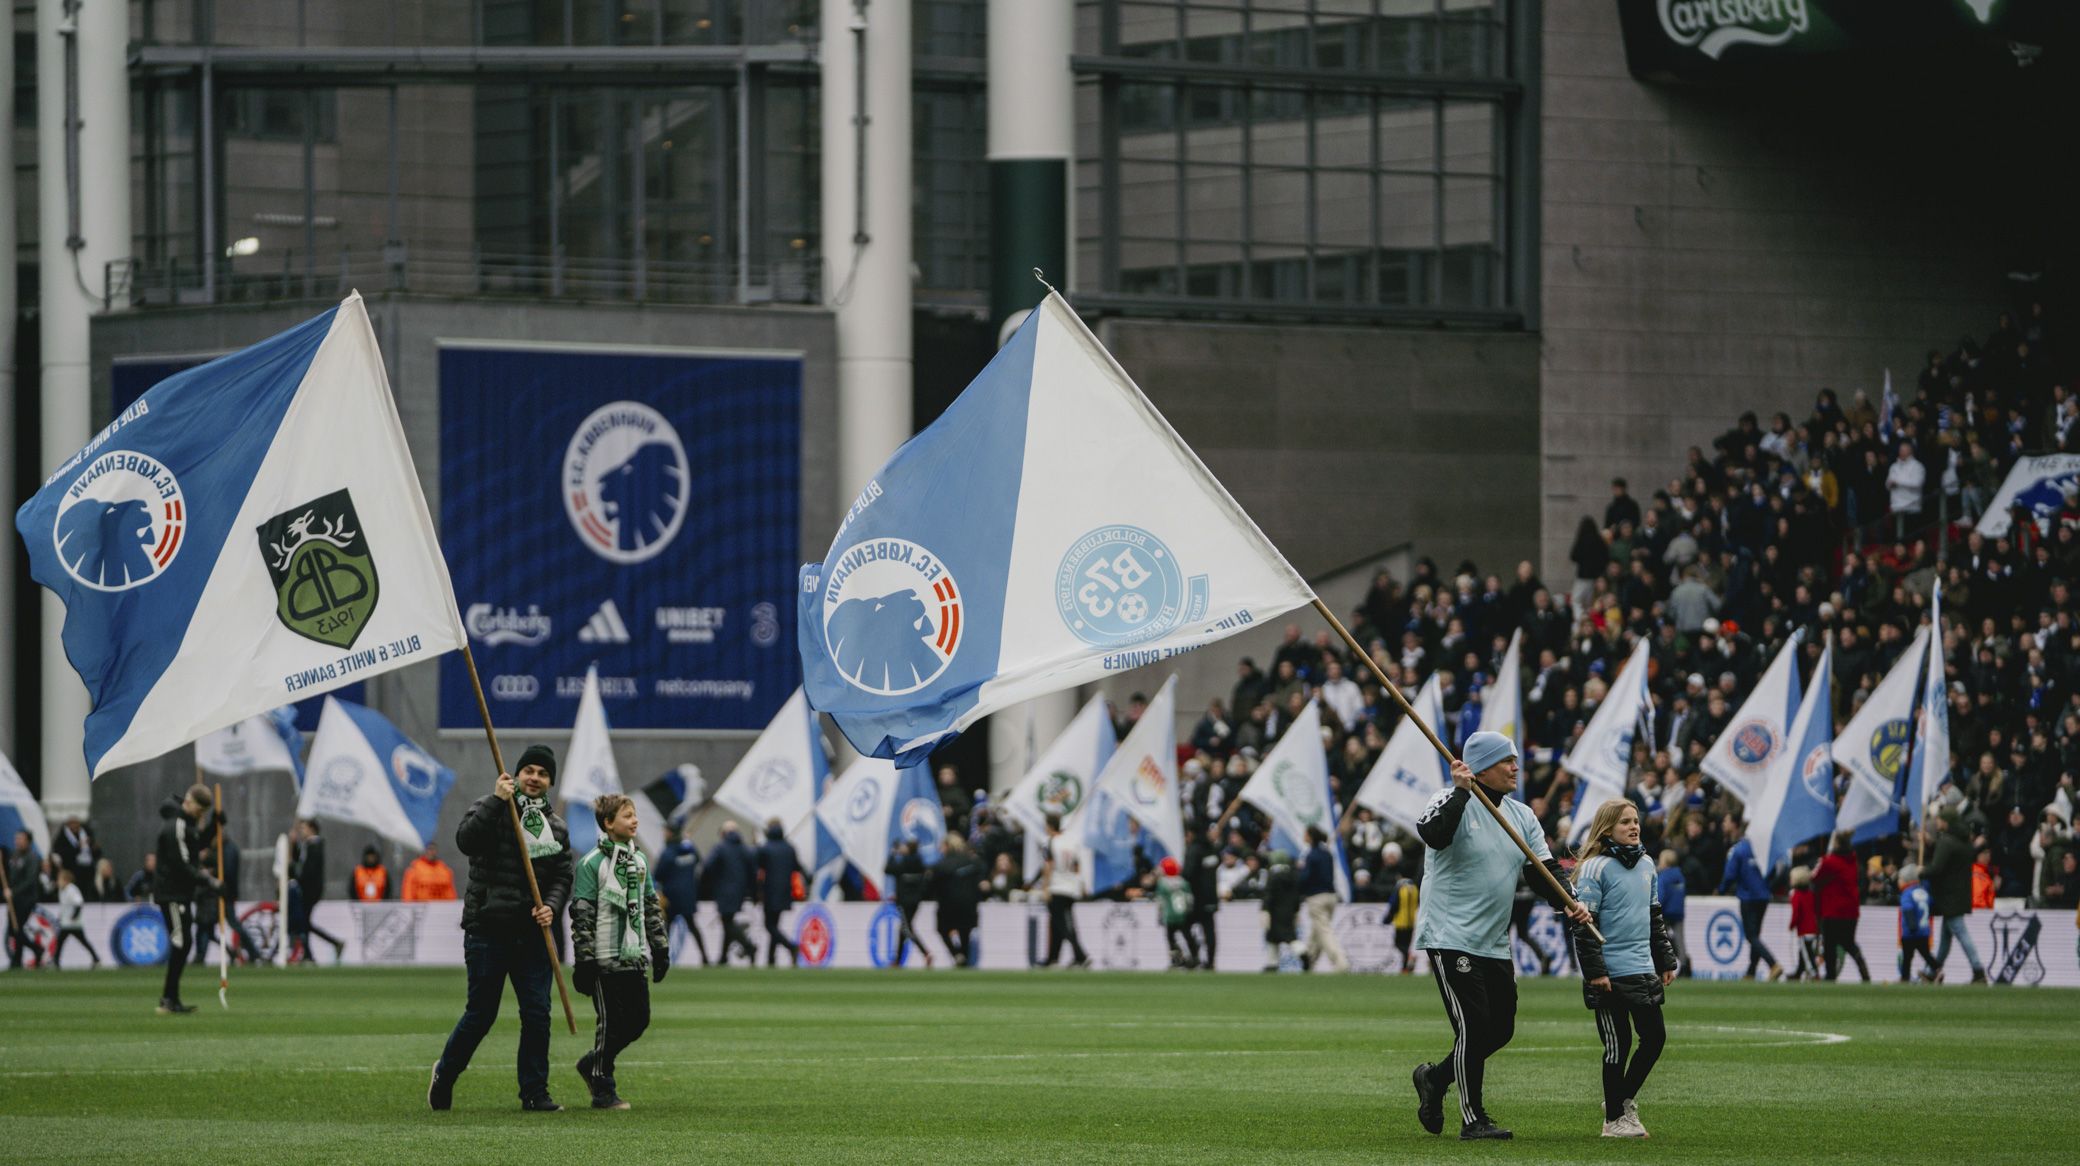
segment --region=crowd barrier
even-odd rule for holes
[[[340,963],[361,966],[458,966],[463,962],[460,903],[325,902],[315,907],[315,925],[341,940]],[[2014,904],[1972,914],[1967,928],[1991,977],[2007,984],[2080,987],[2080,934],[2072,911],[2033,909]],[[923,964],[915,947],[902,950],[898,909],[884,902],[798,903],[782,918],[782,931],[801,944],[804,966],[874,968]],[[1080,939],[1094,967],[1107,971],[1162,971],[1171,967],[1165,931],[1146,902],[1085,902],[1073,908]],[[976,963],[982,969],[1023,970],[1047,956],[1048,924],[1043,903],[984,903],[975,935]],[[83,911],[83,929],[108,966],[161,964],[168,942],[157,908],[147,904],[91,904]],[[1735,899],[1692,896],[1682,925],[1695,976],[1734,979],[1745,970],[1749,953]],[[1355,973],[1392,974],[1403,971],[1389,909],[1385,904],[1348,904],[1336,908],[1334,927]],[[1223,904],[1215,919],[1218,972],[1261,972],[1268,962],[1260,906],[1254,902]],[[1866,907],[1857,938],[1876,979],[1896,978],[1896,908]],[[266,902],[239,904],[239,921],[264,961],[273,959],[280,938],[276,905]],[[1534,908],[1529,930],[1558,973],[1572,973],[1573,965],[1558,919],[1541,903]],[[1772,904],[1762,926],[1763,943],[1790,969],[1798,956],[1786,905]],[[925,948],[943,968],[951,961],[935,929],[936,906],[928,903],[917,913],[916,928]],[[713,904],[703,904],[696,919],[710,955],[719,954],[722,929]],[[47,951],[56,935],[54,908],[40,907],[28,928],[32,940]],[[751,906],[740,915],[763,963],[766,944],[761,911]],[[75,941],[61,956],[64,970],[88,968],[89,953]],[[1540,961],[1522,941],[1512,943],[1520,973],[1537,973]],[[681,928],[674,928],[675,961],[696,962],[694,948]],[[1962,952],[1952,951],[1947,969],[1950,984],[1964,982],[1969,971]],[[333,959],[330,944],[316,942],[320,963]],[[1426,962],[1417,950],[1411,972],[1427,972]],[[1307,927],[1304,911],[1298,923],[1304,943]],[[1299,970],[1290,958],[1283,970]]]

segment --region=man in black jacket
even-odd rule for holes
[[[943,856],[933,869],[933,896],[937,902],[936,929],[958,967],[974,967],[973,933],[979,922],[979,904],[986,875],[984,867],[960,834],[949,832],[945,839]]]
[[[24,929],[41,900],[40,863],[29,830],[16,831],[12,851],[0,856],[5,861],[10,913],[6,932],[11,969],[20,970],[25,956],[33,960],[38,967],[42,967],[43,957]]]
[[[325,844],[318,821],[314,818],[300,821],[292,828],[289,925],[292,961],[310,962],[313,958],[308,942],[314,936],[332,944],[335,965],[343,957],[343,941],[315,924],[314,914],[317,903],[322,900],[325,887]]]
[[[927,969],[933,966],[933,956],[917,935],[914,926],[914,918],[923,901],[928,879],[928,870],[919,853],[918,843],[913,839],[905,839],[898,842],[885,868],[885,881],[893,890],[893,896],[899,911],[900,925],[897,954],[892,967],[902,967],[906,961],[906,945],[914,944],[923,956]]]
[[[747,964],[756,964],[756,949],[738,916],[745,902],[753,893],[757,862],[754,852],[743,842],[737,823],[730,821],[724,824],[721,838],[701,873],[702,888],[715,904],[723,931],[716,964],[726,967],[732,946],[741,951]]]
[[[518,779],[500,773],[493,794],[475,801],[465,813],[456,833],[457,848],[471,860],[462,916],[468,987],[465,1009],[432,1072],[427,1101],[435,1111],[451,1108],[453,1085],[496,1020],[506,980],[512,982],[521,1020],[517,1072],[522,1110],[551,1113],[561,1108],[548,1093],[551,964],[543,935],[568,902],[574,874],[568,832],[546,795],[554,778],[556,762],[551,750],[534,744],[519,758]],[[523,863],[531,864],[542,902],[536,906]],[[516,810],[525,839],[525,851],[513,825]]]
[[[1202,833],[1193,837],[1187,848],[1182,872],[1193,897],[1193,911],[1188,931],[1196,930],[1200,947],[1205,953],[1201,969],[1214,971],[1217,947],[1215,922],[1220,900],[1216,878],[1221,859],[1220,834],[1222,829],[1218,823],[1209,823]]]
[[[167,967],[157,1011],[161,1016],[194,1012],[195,1008],[180,1001],[180,979],[192,948],[194,928],[193,905],[199,889],[214,882],[203,865],[200,825],[212,806],[209,790],[197,783],[178,804],[170,798],[159,810],[165,821],[157,842],[153,896],[161,911],[168,939]]]
[[[799,947],[785,935],[780,921],[793,902],[793,876],[802,869],[793,846],[786,838],[784,825],[779,818],[768,820],[765,840],[757,853],[760,899],[763,909],[767,941],[766,966],[774,966],[778,949],[784,947],[789,951],[792,964],[799,964]]]

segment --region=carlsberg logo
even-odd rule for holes
[[[1694,46],[1707,57],[1717,60],[1728,48],[1738,44],[1781,45],[1810,27],[1806,0],[1658,0],[1658,17],[1667,37],[1684,46]]]

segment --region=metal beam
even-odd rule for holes
[[[319,78],[332,85],[385,85],[399,83],[474,83],[490,77],[523,78],[534,84],[586,84],[634,82],[650,85],[679,80],[733,82],[745,65],[811,67],[816,61],[814,47],[803,45],[704,46],[632,46],[240,47],[148,44],[134,47],[129,58],[132,70],[148,73],[184,73],[209,66],[228,84],[306,83]]]

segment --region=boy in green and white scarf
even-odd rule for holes
[[[597,1019],[595,1045],[575,1066],[590,1090],[594,1109],[627,1109],[630,1105],[618,1097],[614,1075],[615,1057],[646,1030],[650,1015],[646,971],[652,981],[662,981],[669,967],[669,951],[662,908],[651,884],[646,859],[636,842],[637,812],[632,798],[612,793],[596,799],[594,809],[601,836],[597,847],[581,859],[576,868],[570,911],[574,953],[574,981],[580,992],[593,997]]]

